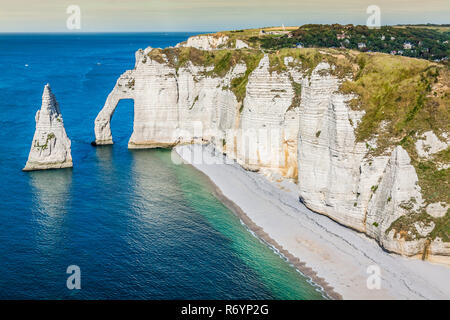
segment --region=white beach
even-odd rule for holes
[[[213,163],[215,157],[222,157],[213,154],[212,148],[198,145],[177,146],[175,150],[183,159],[208,176],[218,189],[221,196],[233,203],[230,207],[244,215],[243,222],[259,236],[278,249],[302,272],[309,276],[324,289],[332,298],[355,299],[450,299],[450,268],[424,261],[404,257],[386,252],[373,240],[364,235],[339,224],[327,217],[313,212],[299,202],[295,184],[289,181],[271,182],[261,174],[244,170],[239,164],[204,164]],[[374,265],[379,266],[381,273],[381,289],[368,289],[367,284],[368,277],[367,268]],[[201,150],[204,160],[202,164],[192,163],[190,155],[193,149]]]

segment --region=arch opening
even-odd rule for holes
[[[120,99],[117,104],[116,108],[114,112],[111,116],[111,134],[114,134],[114,143],[119,144],[127,144],[131,137],[133,132],[134,116],[134,100],[130,98]]]
[[[134,80],[131,76],[130,71],[127,71],[119,78],[114,88],[107,98],[104,106],[95,119],[95,141],[91,145],[104,145],[113,144],[111,129],[111,120],[118,104],[122,100],[134,100],[133,92],[134,90]],[[123,108],[119,113],[126,112],[128,108]],[[128,114],[134,115],[134,104],[132,107],[133,112]],[[124,118],[129,119],[126,115]],[[123,117],[115,117],[119,119]],[[134,124],[134,118],[132,122]]]

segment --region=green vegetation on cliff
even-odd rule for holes
[[[343,93],[356,94],[356,98],[350,102],[351,107],[365,112],[356,130],[356,140],[362,142],[376,138],[376,147],[370,149],[369,156],[375,156],[385,154],[391,150],[394,146],[399,145],[406,149],[411,159],[411,163],[415,168],[424,201],[424,206],[416,212],[404,207],[409,213],[395,221],[387,231],[393,229],[406,239],[421,238],[414,225],[415,221],[429,224],[432,220],[436,226],[427,237],[431,239],[438,237],[445,239],[449,239],[450,230],[448,213],[445,217],[437,218],[429,216],[425,211],[426,205],[438,202],[450,204],[450,168],[439,168],[440,163],[450,163],[449,154],[449,148],[426,159],[419,158],[414,144],[424,132],[433,131],[441,140],[446,141],[445,134],[450,133],[450,71],[448,66],[423,60],[387,55],[362,53],[357,56],[356,61],[359,67],[354,79],[345,81],[340,88]]]
[[[268,52],[270,64],[269,72],[284,72],[288,70],[288,68],[296,68],[309,76],[319,63],[326,62],[333,66],[331,74],[343,79],[346,76],[352,76],[355,69],[355,58],[358,53],[340,49],[325,49],[305,48],[301,49],[285,48],[269,53]],[[292,62],[285,63],[286,58],[291,58]]]
[[[426,59],[431,60],[447,60],[450,52],[449,42],[450,38],[450,27],[438,29],[429,27],[413,26],[383,26],[378,29],[369,29],[368,27],[359,25],[341,25],[337,24],[327,25],[311,24],[302,26],[288,34],[283,34],[277,37],[260,35],[249,39],[254,42],[259,42],[262,49],[277,50],[283,48],[290,48],[298,46],[309,47],[344,48],[358,50],[365,52],[369,51],[373,51]]]
[[[230,37],[227,44],[221,46],[225,48],[234,48],[237,39],[244,40],[251,48],[260,49],[270,52],[286,48],[342,48],[367,52],[380,52],[389,54],[419,58],[441,62],[447,64],[450,53],[450,25],[413,25],[383,26],[378,29],[370,29],[366,26],[351,24],[347,25],[333,24],[329,25],[309,24],[298,27],[277,27],[237,30],[220,32],[213,35]]]
[[[243,76],[232,79],[231,84],[231,89],[235,94],[238,101],[242,101],[245,97],[246,92],[246,88],[248,81],[249,75],[255,70],[263,56],[262,51],[255,54],[245,54],[240,57],[245,63],[247,68]]]
[[[422,60],[378,54],[359,54],[356,60],[359,67],[354,79],[344,82],[340,89],[343,93],[356,94],[357,98],[350,103],[352,107],[359,110],[364,110],[365,114],[356,131],[357,141],[366,141],[376,135],[378,147],[374,150],[374,154],[381,154],[392,141],[396,141],[407,147],[407,138],[431,130],[439,136],[443,133],[450,131],[450,116],[449,112],[450,96],[448,86],[450,79],[449,67]]]
[[[55,135],[52,131],[51,133],[47,134],[45,143],[42,145],[40,145],[38,140],[35,140],[34,143],[34,147],[41,150],[42,151],[47,149],[48,147],[48,142],[57,137]]]

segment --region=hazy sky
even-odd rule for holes
[[[368,16],[365,9],[370,5],[378,5],[381,10],[381,24],[420,23],[450,23],[450,0],[444,0],[283,0],[279,1],[273,0],[195,0],[191,1],[183,0],[55,0],[0,0],[0,32],[74,32],[66,28],[66,21],[69,16],[66,12],[68,5],[78,5],[81,10],[81,29],[77,32],[108,31],[206,31],[223,30],[265,26],[292,25],[301,25],[307,23],[342,23],[365,24]]]

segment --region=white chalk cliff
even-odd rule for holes
[[[36,128],[31,147],[27,163],[23,170],[27,171],[49,169],[65,168],[73,166],[71,154],[71,142],[66,133],[63,120],[58,103],[48,83],[43,90],[41,109],[37,111],[35,116]]]
[[[196,48],[202,50],[209,50],[226,49],[224,48],[233,49],[242,49],[249,48],[249,45],[244,41],[236,38],[233,42],[227,35],[219,33],[214,34],[200,35],[189,37],[187,41],[177,44],[176,48],[177,47],[189,47]]]
[[[413,209],[421,206],[423,202],[416,172],[405,149],[400,146],[392,147],[385,156],[367,157],[368,143],[356,141],[355,130],[364,113],[350,109],[348,102],[353,96],[340,93],[339,88],[343,80],[333,75],[331,71],[333,66],[325,62],[320,63],[308,74],[298,68],[290,67],[279,72],[271,72],[269,58],[266,54],[249,76],[244,100],[239,102],[231,88],[232,79],[244,76],[246,63],[237,63],[222,77],[207,75],[212,67],[195,65],[189,62],[178,69],[170,64],[168,58],[163,62],[151,59],[148,54],[152,48],[137,51],[135,69],[127,71],[120,77],[95,121],[96,144],[112,144],[110,121],[119,100],[134,99],[134,125],[128,148],[170,147],[184,143],[201,142],[214,144],[217,150],[225,153],[249,170],[258,170],[271,179],[289,178],[297,181],[300,200],[311,209],[374,238],[387,250],[408,256],[421,255],[426,250],[432,255],[450,256],[450,244],[438,239],[429,242],[424,238],[407,241],[391,230],[387,232],[392,222],[409,212],[402,208],[406,202],[411,201]],[[219,46],[212,39],[193,39],[186,42],[207,49]],[[418,226],[422,234],[432,230],[431,226]],[[203,129],[199,136],[193,133],[200,122]],[[252,140],[257,147],[248,149],[247,144]],[[288,57],[285,62],[287,66],[293,60]],[[301,94],[296,88],[301,87]]]

